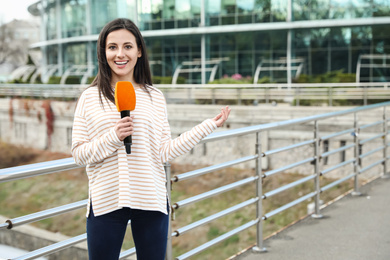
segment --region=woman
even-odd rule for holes
[[[77,164],[85,165],[89,180],[89,201],[87,211],[87,238],[90,260],[103,260],[118,259],[123,241],[128,221],[131,220],[131,227],[138,260],[164,260],[167,240],[169,207],[167,199],[166,180],[163,163],[189,151],[201,140],[223,124],[229,116],[230,108],[226,107],[214,118],[206,120],[172,141],[167,116],[166,102],[161,91],[152,86],[151,75],[144,41],[139,30],[133,22],[127,19],[116,19],[107,24],[100,33],[97,45],[99,67],[97,76],[90,86],[81,94],[76,107],[74,118],[72,140],[72,154]],[[129,81],[133,84],[136,94],[136,107],[131,113],[131,117],[121,118],[115,104],[115,86],[117,81]],[[132,150],[130,155],[126,153],[122,140],[132,134]]]

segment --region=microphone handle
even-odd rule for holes
[[[124,143],[126,150],[127,154],[131,154],[132,137],[130,134],[129,136],[128,136],[124,139]],[[122,111],[121,112],[121,118],[123,118],[127,116],[130,116],[130,110],[124,110]]]

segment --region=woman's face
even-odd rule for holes
[[[137,62],[138,58],[142,55],[140,50],[137,45],[135,36],[132,33],[125,29],[121,29],[112,32],[108,34],[106,41],[106,56],[108,64],[111,69],[112,75],[112,83],[119,81],[129,81],[133,82],[133,76],[134,68]]]

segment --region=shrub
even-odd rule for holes
[[[355,82],[356,80],[356,74],[350,73],[343,73],[343,69],[340,70],[328,72],[324,74],[314,75],[309,75],[301,74],[299,78],[293,81],[296,83],[336,83],[351,82]]]
[[[95,78],[97,76],[92,76],[94,77],[88,77],[87,82],[87,84],[91,84]]]
[[[56,76],[51,76],[48,81],[47,84],[60,84],[61,78],[62,77]]]
[[[153,76],[152,80],[153,84],[172,84],[172,81],[173,77],[169,76],[164,76],[166,77],[160,76]],[[178,77],[176,84],[184,84],[186,83],[186,79],[183,77]]]
[[[68,76],[66,79],[65,84],[80,84],[81,81],[81,77],[79,76]],[[57,76],[51,76],[47,84],[60,84],[61,80],[61,77]]]
[[[40,153],[32,149],[25,149],[25,148],[21,146],[17,146],[5,143],[1,141],[0,142],[0,148],[2,152],[0,154],[0,168],[14,167],[15,166],[23,164],[35,158],[35,157]]]
[[[237,73],[236,73],[229,77],[229,76],[225,74],[222,78],[209,82],[208,84],[252,84],[253,82],[253,81],[252,77],[248,76],[246,77],[242,77],[242,75]]]
[[[33,83],[34,84],[42,84],[41,75],[38,75]]]

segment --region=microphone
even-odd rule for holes
[[[117,109],[121,114],[121,118],[123,118],[127,116],[130,116],[130,111],[134,110],[135,109],[136,101],[136,97],[134,88],[131,82],[127,81],[119,81],[116,83],[115,90],[115,102]],[[124,139],[124,143],[126,150],[127,154],[131,154],[132,136],[130,135]]]

